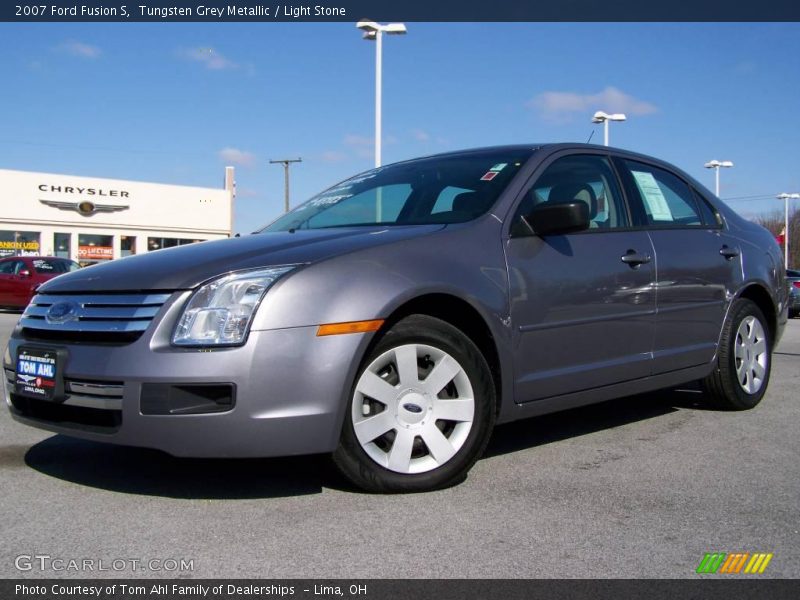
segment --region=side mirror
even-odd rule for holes
[[[22,269],[17,273],[20,277],[27,278],[31,277],[31,272],[27,269]]]
[[[584,230],[589,228],[590,223],[588,206],[585,202],[576,201],[574,202],[549,204],[545,203],[538,205],[528,215],[522,216],[534,235],[544,236],[549,235],[565,234]]]

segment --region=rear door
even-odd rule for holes
[[[519,402],[533,401],[646,376],[650,373],[655,310],[653,249],[647,231],[635,231],[630,228],[630,216],[612,164],[606,154],[587,154],[556,155],[531,181],[511,221],[511,233],[506,245],[510,285],[511,313],[514,341],[515,398]],[[589,205],[592,226],[586,231],[563,235],[536,236],[525,229],[520,219],[539,203],[567,202],[582,200]]]
[[[724,231],[721,220],[710,205],[678,174],[657,166],[630,160],[620,160],[619,164],[628,186],[630,196],[638,200],[638,208],[651,238],[655,251],[657,316],[655,327],[653,373],[661,373],[707,363],[714,357],[728,301],[741,279],[741,250],[737,241]]]

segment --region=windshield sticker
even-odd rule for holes
[[[341,201],[345,199],[349,198],[353,196],[353,194],[337,194],[339,195],[322,196],[312,200],[308,203],[308,206],[318,207],[331,205],[336,204]]]
[[[53,265],[43,260],[35,260],[34,259],[33,264],[36,269],[48,270],[52,270],[53,269]]]
[[[653,220],[658,221],[673,221],[673,216],[660,187],[658,183],[652,174],[648,172],[632,171],[638,187],[646,203]]]
[[[482,181],[490,181],[494,179],[498,174],[498,172],[496,171],[488,171],[479,179]]]
[[[507,165],[507,163],[501,163],[494,165],[490,170],[490,171],[495,172],[499,172],[503,170]]]

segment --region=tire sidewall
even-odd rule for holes
[[[734,408],[747,409],[755,407],[761,400],[767,390],[771,372],[772,360],[772,342],[769,328],[763,313],[757,305],[748,299],[738,299],[732,308],[731,314],[723,340],[725,346],[724,353],[720,355],[720,373],[724,387]],[[739,383],[736,369],[735,346],[738,330],[744,320],[750,316],[758,320],[764,332],[767,346],[767,361],[764,378],[760,389],[753,394],[747,393]]]

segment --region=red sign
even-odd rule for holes
[[[107,246],[98,246],[80,245],[78,251],[78,259],[95,260],[108,260],[113,259],[113,247]]]

